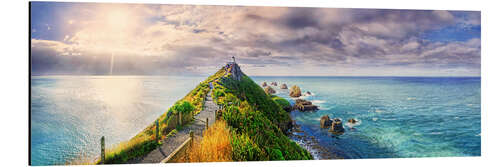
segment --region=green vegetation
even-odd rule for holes
[[[291,105],[289,101],[281,97],[274,95],[271,96],[271,97],[273,101],[275,101],[280,107],[281,105],[281,108],[291,107]]]
[[[203,110],[204,100],[210,90],[210,83],[213,83],[214,90],[211,92],[218,105],[223,105],[224,109],[221,117],[229,129],[231,135],[230,136],[231,159],[235,161],[276,160],[295,160],[312,159],[310,153],[288,138],[284,133],[288,128],[291,121],[290,115],[282,108],[291,104],[283,98],[266,94],[263,89],[247,76],[243,75],[239,81],[233,79],[230,74],[226,75],[224,67],[216,73],[205,80],[183,98],[177,102],[158,118],[160,129],[160,135],[162,140],[176,133],[176,129],[183,125],[176,125],[179,118],[178,114],[181,114],[182,123],[185,124],[192,120],[192,116]],[[162,142],[157,142],[155,134],[156,124],[153,123],[147,127],[130,140],[117,144],[106,151],[105,164],[116,164],[125,163],[134,158],[143,156],[160,146]]]
[[[239,161],[266,160],[297,160],[312,159],[310,153],[288,138],[284,133],[288,127],[291,119],[287,112],[281,107],[289,103],[285,99],[274,96],[272,97],[266,94],[263,89],[254,82],[249,77],[244,75],[240,81],[235,80],[228,76],[224,76],[217,79],[214,85],[214,92],[217,92],[218,104],[225,106],[222,115],[222,119],[226,121],[233,134],[232,144],[233,150],[232,155],[233,160]]]

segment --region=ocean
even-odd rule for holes
[[[345,158],[387,158],[412,157],[473,156],[481,156],[481,124],[480,77],[461,78],[457,77],[252,77],[257,83],[275,81],[279,84],[285,83],[289,86],[298,85],[304,91],[310,91],[313,95],[302,97],[319,106],[320,110],[313,112],[301,112],[295,111],[290,114],[307,134],[314,136],[320,144],[331,152]],[[64,164],[85,157],[96,157],[99,153],[99,138],[104,135],[107,147],[132,137],[152,122],[176,101],[183,97],[206,77],[120,76],[34,76],[31,80],[31,165],[45,165]],[[333,136],[325,129],[319,129],[319,118],[324,115],[341,118],[345,122],[352,117],[360,120],[360,124],[351,128],[346,126],[346,132],[339,136]],[[277,95],[284,97],[293,103],[287,92],[276,87]]]
[[[313,112],[301,112],[295,111],[291,113],[292,117],[306,134],[313,136],[317,139],[319,144],[340,158],[397,158],[420,157],[444,157],[481,156],[481,82],[480,77],[344,77],[253,77],[254,80],[260,84],[265,81],[269,82],[274,81],[278,82],[278,86],[282,83],[286,83],[290,87],[297,84],[303,92],[310,91],[313,95],[301,97],[319,106],[320,110]],[[333,135],[326,129],[320,129],[320,117],[327,114],[330,118],[339,118],[343,120],[346,131],[343,135]],[[276,87],[278,96],[285,97],[294,104],[293,99],[288,96],[288,90],[282,90]],[[360,120],[359,125],[351,127],[345,125],[350,118]]]
[[[64,164],[91,157],[97,157],[100,152],[100,136],[105,136],[107,147],[129,139],[134,136],[150,124],[178,100],[182,98],[200,82],[206,78],[202,77],[170,77],[148,76],[37,76],[31,78],[31,161],[32,165],[45,165]]]

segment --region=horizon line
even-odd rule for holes
[[[477,76],[470,75],[458,76],[444,76],[422,75],[372,75],[248,75],[246,76],[253,77],[467,77],[474,78],[481,77],[481,75]],[[105,74],[89,75],[85,75],[77,74],[79,75],[71,74],[45,74],[43,75],[33,74],[29,76],[31,77],[36,76],[166,76],[187,77],[205,77],[208,75],[157,75],[153,74],[141,75],[133,75],[115,74],[111,75]]]

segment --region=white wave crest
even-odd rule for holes
[[[314,104],[321,104],[327,102],[323,100],[312,100],[310,101]]]

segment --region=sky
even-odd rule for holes
[[[214,73],[234,56],[244,72],[248,75],[259,76],[480,76],[481,48],[481,17],[479,11],[409,10],[326,8],[224,6],[148,4],[73,3],[52,2],[31,2],[31,62],[33,75],[208,75]]]

